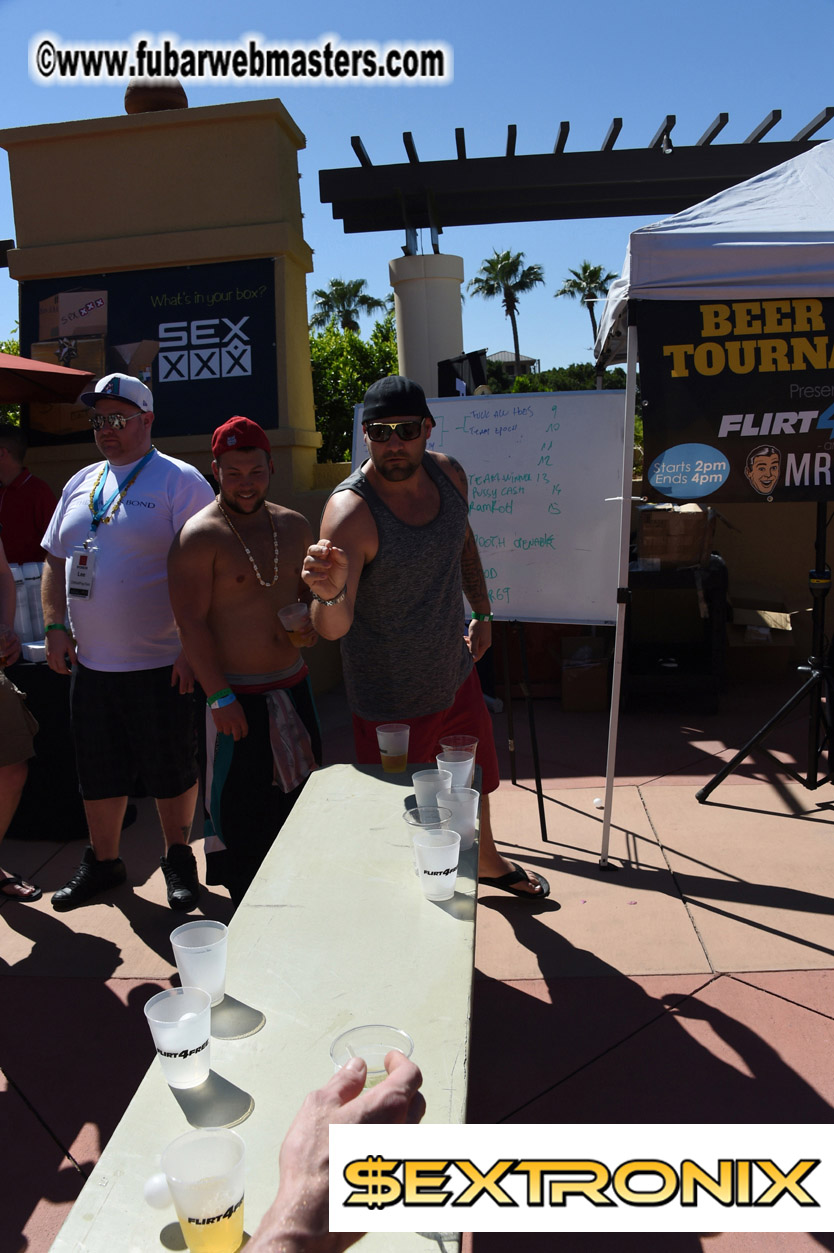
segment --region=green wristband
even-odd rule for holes
[[[207,698],[207,705],[212,706],[218,699],[232,695],[231,689],[227,687],[217,691],[211,696]]]
[[[62,623],[53,623],[45,626],[45,634],[48,634],[50,631],[59,630],[69,633],[67,626]]]
[[[493,613],[485,614],[473,611],[471,613],[471,618],[479,621],[488,622],[493,622]]]

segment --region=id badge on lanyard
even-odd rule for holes
[[[97,547],[93,545],[80,545],[75,547],[71,559],[68,587],[69,597],[89,599],[92,595],[97,554]]]

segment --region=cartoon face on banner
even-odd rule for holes
[[[38,359],[92,372],[97,378],[116,371],[137,376],[151,388],[154,396],[154,437],[208,433],[234,413],[245,413],[266,428],[278,426],[274,264],[268,259],[25,281],[21,287],[21,351]],[[80,405],[30,405],[28,433],[33,444],[90,440],[86,409]]]
[[[834,299],[799,297],[698,302],[635,301],[644,427],[644,474],[648,496],[653,500],[731,502],[834,499]]]

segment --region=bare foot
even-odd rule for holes
[[[41,898],[43,892],[39,887],[24,880],[20,875],[10,874],[5,871],[0,871],[0,896],[23,901],[35,901]]]
[[[479,869],[479,882],[508,891],[514,895],[544,899],[549,893],[549,884],[545,878],[526,869],[498,854],[496,849],[496,857],[490,859],[488,865],[480,864]]]

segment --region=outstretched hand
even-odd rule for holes
[[[384,1060],[389,1077],[365,1092],[366,1064],[361,1058],[353,1058],[320,1089],[308,1095],[288,1131],[279,1154],[280,1180],[278,1195],[247,1248],[252,1253],[269,1253],[274,1249],[312,1253],[342,1253],[365,1233],[330,1233],[328,1229],[329,1199],[329,1128],[330,1124],[397,1123],[419,1123],[425,1112],[425,1101],[419,1090],[423,1078],[419,1069],[400,1052],[390,1051]]]
[[[347,554],[327,539],[322,539],[309,547],[303,563],[302,578],[307,586],[322,599],[327,600],[332,599],[339,595],[347,583],[349,564]]]

